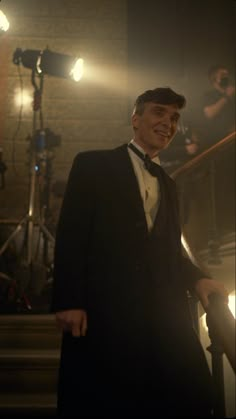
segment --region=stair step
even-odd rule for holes
[[[0,351],[0,365],[2,369],[7,369],[24,368],[47,367],[57,367],[59,362],[60,354],[59,350],[51,349],[53,350],[45,349],[47,350],[17,349],[5,349]]]
[[[0,393],[3,394],[10,392],[29,393],[29,394],[43,391],[56,392],[58,372],[59,368],[59,358],[60,356],[59,351],[55,350],[38,351],[26,350],[12,350],[6,351],[0,350],[0,367],[1,371],[0,376]]]
[[[3,349],[13,348],[42,349],[59,349],[61,342],[61,333],[58,328],[55,320],[55,316],[50,314],[42,315],[30,315],[28,314],[22,315],[16,314],[18,315],[0,315],[0,348]]]
[[[3,417],[7,416],[16,417],[23,416],[21,417],[30,416],[37,416],[41,417],[43,416],[52,417],[56,417],[56,393],[49,393],[41,392],[43,393],[28,394],[8,393],[0,396],[0,416]]]
[[[7,393],[2,396],[0,394],[0,404],[1,408],[20,408],[18,407],[25,408],[39,408],[44,407],[51,408],[55,408],[56,404],[56,393],[48,393],[44,392],[31,394],[21,394],[11,392],[13,393]]]
[[[61,334],[58,329],[53,315],[5,315],[0,317],[0,392],[5,398],[5,394],[13,392],[23,396],[25,392],[25,396],[46,391],[50,393],[56,393],[57,379],[59,364],[60,352]]]

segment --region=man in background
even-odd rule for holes
[[[235,83],[227,67],[223,65],[216,65],[209,68],[208,75],[211,87],[203,96],[202,105],[202,111],[203,115],[202,122],[202,136],[201,141],[204,148],[207,148],[214,144],[235,130],[235,120],[236,116],[235,109]]]

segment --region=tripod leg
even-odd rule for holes
[[[29,216],[28,217],[28,221],[27,240],[27,264],[30,265],[32,261],[33,238],[34,220],[33,221],[34,215],[34,211],[35,189],[35,167],[36,163],[35,150],[32,150],[31,153],[32,153],[31,160],[31,164],[30,171],[31,169],[30,188],[29,203],[28,212]]]
[[[26,223],[27,219],[27,216],[25,216],[19,223],[15,229],[10,235],[3,245],[1,246],[0,251],[0,256],[2,255],[7,248],[10,243],[19,232],[21,231],[22,227],[23,224]]]
[[[31,264],[32,260],[32,250],[33,232],[34,224],[33,226],[33,221],[32,219],[28,222],[27,239],[27,265],[29,266]]]
[[[55,239],[52,235],[43,224],[40,220],[39,223],[39,225],[44,234],[47,238],[50,241],[54,244],[55,243]]]
[[[55,239],[45,226],[42,221],[39,220],[39,227],[43,234],[43,239],[44,243],[43,250],[43,259],[46,266],[48,265],[48,257],[49,249],[48,244],[49,240],[54,246],[55,242]]]

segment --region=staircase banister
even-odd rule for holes
[[[234,131],[222,139],[217,142],[217,143],[205,150],[201,153],[195,157],[190,160],[182,166],[177,169],[170,174],[171,179],[176,179],[178,176],[190,171],[194,169],[205,160],[214,155],[220,151],[226,146],[235,141],[236,137],[236,131]]]
[[[236,360],[235,335],[236,325],[235,320],[228,306],[219,295],[215,294],[209,297],[210,303],[206,311],[207,319],[209,326],[209,336],[217,341],[219,345],[221,345],[222,349],[235,373],[236,373]],[[226,146],[234,142],[236,138],[236,130],[206,150],[170,174],[171,177],[175,180],[180,175],[185,174],[196,168],[204,161],[214,156]],[[182,232],[182,244],[190,259],[196,266],[204,272],[208,274],[208,270],[206,267],[195,253],[189,244],[186,236]]]

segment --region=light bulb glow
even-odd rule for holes
[[[235,308],[235,302],[236,304],[235,295],[235,291],[233,294],[232,292],[229,296],[229,301],[228,305],[230,310],[234,317],[234,318],[236,317]]]
[[[6,16],[0,9],[0,30],[1,30],[5,32],[9,29],[9,25],[10,26]]]
[[[83,66],[84,62],[83,59],[79,58],[81,59],[77,59],[71,71],[70,70],[70,75],[74,81],[78,81],[82,78],[83,74]]]
[[[16,107],[23,107],[25,111],[31,110],[32,106],[32,95],[30,91],[26,89],[23,90],[19,89],[15,89],[14,96],[14,102]]]

